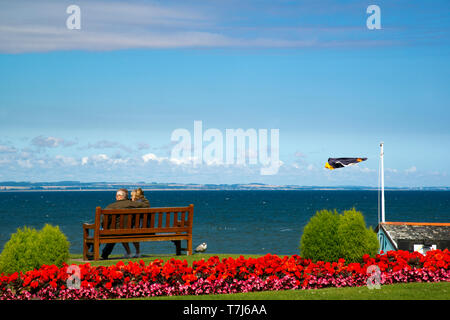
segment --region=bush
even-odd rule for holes
[[[60,230],[58,226],[53,226],[46,224],[39,234],[38,251],[40,254],[40,263],[47,265],[56,265],[59,267],[63,265],[61,264],[69,259],[69,243],[66,237]]]
[[[340,221],[336,236],[339,244],[341,258],[342,257],[348,262],[361,262],[363,254],[368,254],[373,257],[378,251],[378,240],[374,231],[370,229],[367,229],[362,213],[353,208],[354,209],[344,211],[340,217]]]
[[[0,272],[8,274],[13,272],[31,270],[40,267],[39,262],[39,257],[36,250],[36,241],[38,238],[38,231],[24,226],[23,230],[19,228],[15,234],[12,234],[10,240],[5,245],[0,257]]]
[[[302,257],[318,261],[318,260],[327,261],[336,261],[340,258],[339,255],[337,238],[335,237],[339,224],[340,217],[337,211],[320,210],[316,214],[305,227],[300,242],[300,250]]]
[[[35,229],[26,227],[22,229],[18,228],[16,234],[12,234],[10,239],[5,245],[0,257],[0,273],[10,274],[15,272],[32,270],[40,268],[43,264],[50,265],[54,264],[60,267],[69,257],[69,243],[64,235],[57,226],[45,225],[43,229],[39,231]]]
[[[340,258],[344,259],[348,262],[361,262],[363,254],[369,254],[371,257],[378,253],[378,241],[376,233],[371,229],[367,229],[362,213],[353,209],[344,211],[342,214],[338,214],[336,210],[332,211],[325,210],[319,211],[311,219],[309,223],[305,226],[300,243],[300,253],[302,257],[316,261],[336,261]]]

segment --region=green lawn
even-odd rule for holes
[[[416,283],[385,285],[378,289],[371,290],[366,287],[340,288],[332,288],[300,290],[270,291],[247,293],[216,295],[186,296],[170,297],[160,297],[144,298],[150,300],[450,300],[450,282],[441,282],[439,283]],[[241,255],[237,254],[195,254],[191,256],[159,255],[146,255],[141,258],[135,259],[122,259],[121,256],[111,256],[109,260],[89,261],[92,266],[106,266],[114,264],[122,260],[126,263],[129,261],[138,261],[142,259],[146,264],[156,259],[161,259],[166,261],[172,258],[187,261],[190,266],[194,260],[207,259],[212,256],[217,256],[221,259],[229,257],[237,258]],[[71,259],[68,263],[81,264],[86,262],[81,260],[82,255],[71,255]],[[246,258],[251,257],[256,258],[262,255],[242,255]]]
[[[381,286],[381,289],[369,289],[365,287],[333,288],[301,290],[268,291],[248,293],[229,294],[217,295],[185,296],[158,297],[144,298],[140,300],[450,300],[450,282],[440,282],[438,283],[414,283],[387,285]]]
[[[128,264],[128,261],[138,262],[142,260],[147,264],[152,261],[159,259],[166,261],[172,258],[179,260],[186,260],[190,266],[193,261],[204,259],[206,260],[213,256],[218,256],[221,260],[228,257],[239,258],[242,254],[194,254],[190,256],[184,255],[177,256],[175,255],[143,255],[143,257],[134,259],[126,259],[119,255],[111,255],[108,260],[90,261],[82,261],[82,254],[71,254],[70,259],[67,263],[69,264],[80,264],[89,263],[93,266],[105,266],[114,265],[121,261]],[[260,257],[263,255],[249,255],[243,254],[242,256],[245,258],[253,257],[254,258]]]

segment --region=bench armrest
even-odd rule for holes
[[[96,224],[92,224],[84,223],[83,225],[83,229],[94,229],[95,225]]]

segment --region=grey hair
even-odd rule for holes
[[[118,196],[120,196],[126,198],[128,196],[127,192],[126,192],[123,190],[118,190],[116,194]]]

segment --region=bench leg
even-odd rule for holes
[[[176,255],[181,255],[181,240],[174,240],[172,241],[175,245],[176,249]]]
[[[87,259],[87,255],[88,249],[87,245],[86,240],[87,239],[83,238],[83,260],[86,261]]]
[[[87,244],[85,240],[82,242],[84,242],[83,245],[83,259],[84,261],[88,260],[87,254],[88,250]]]
[[[83,260],[87,261],[86,260],[88,259],[87,255],[89,248],[87,244],[86,239],[88,236],[88,229],[84,229],[83,227]]]
[[[93,248],[94,255],[94,259],[95,261],[99,260],[99,243],[98,241],[94,241]]]
[[[189,238],[187,241],[187,255],[192,255],[192,238]]]

